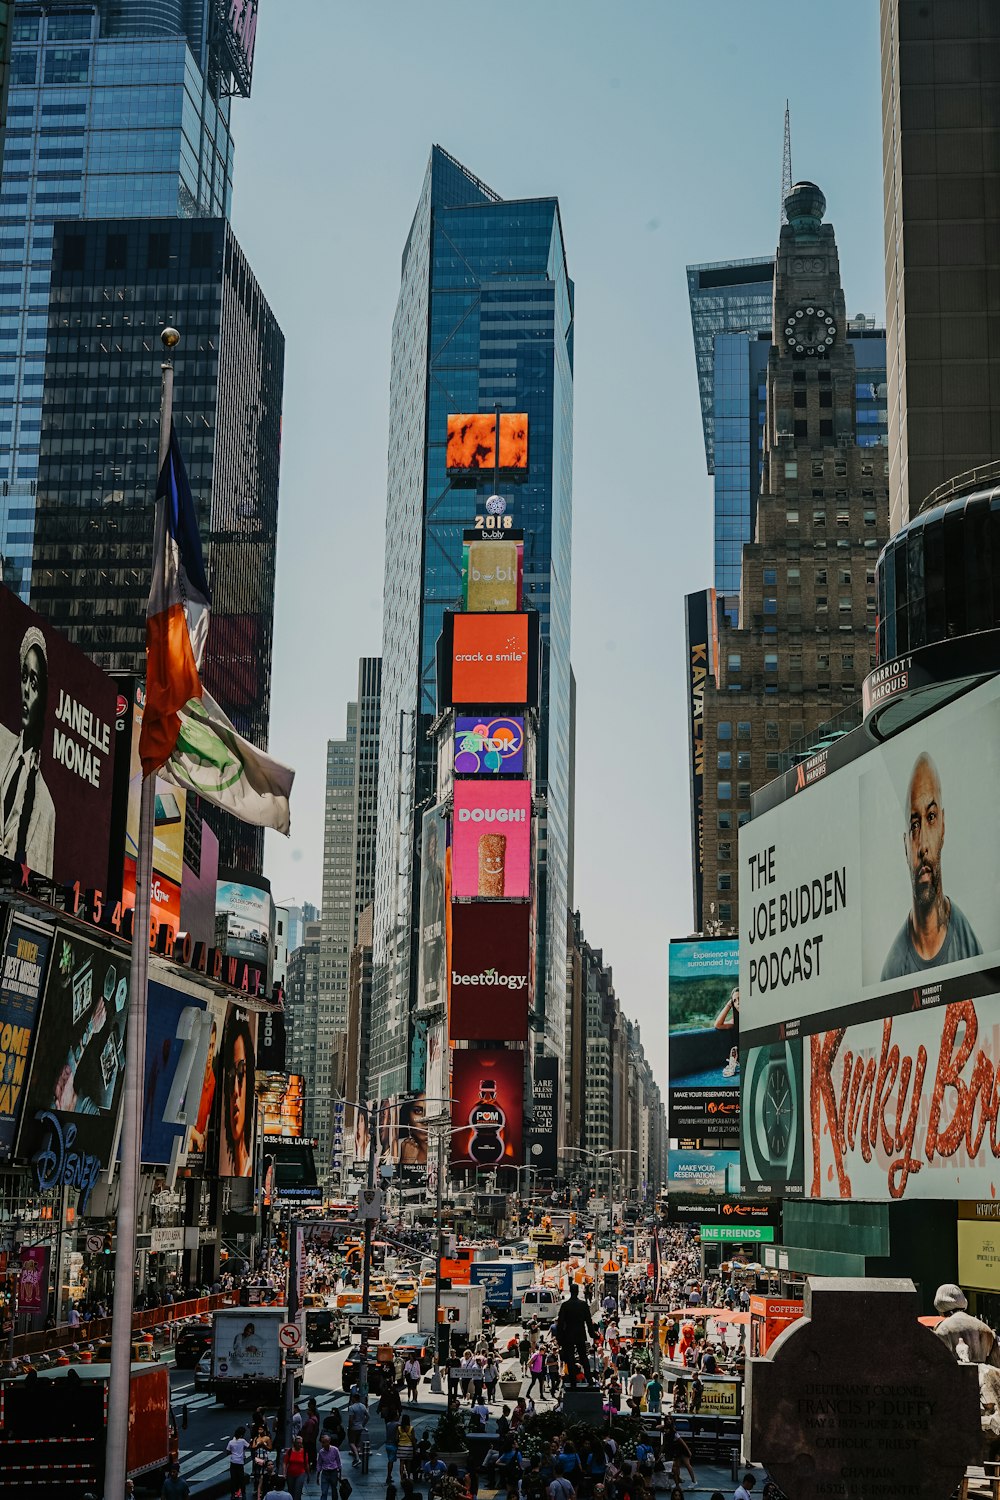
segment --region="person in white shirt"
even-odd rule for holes
[[[226,1446],[230,1464],[230,1484],[231,1496],[235,1497],[244,1495],[246,1477],[245,1466],[250,1449],[250,1445],[245,1436],[245,1428],[241,1426],[236,1429],[233,1437]]]
[[[421,1378],[422,1372],[420,1361],[417,1355],[413,1354],[406,1361],[403,1366],[403,1376],[407,1387],[408,1399],[411,1403],[417,1400],[419,1383]]]
[[[641,1402],[646,1393],[647,1382],[645,1377],[641,1371],[637,1370],[630,1377],[628,1383],[629,1394],[634,1400]]]
[[[734,1495],[734,1500],[751,1500],[751,1492],[754,1488],[756,1483],[755,1476],[751,1473],[746,1473],[741,1484],[736,1489]]]

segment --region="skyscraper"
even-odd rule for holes
[[[348,1031],[350,957],[357,939],[359,915],[371,902],[373,895],[379,746],[381,659],[363,657],[359,664],[357,700],[347,705],[345,739],[328,742],[326,781],[321,932],[315,1031],[312,1041],[312,1075],[316,1081],[307,1104],[307,1131],[318,1138],[318,1159],[324,1171],[330,1157],[331,1099],[343,1089],[344,1080],[335,1076],[333,1057],[334,1040]]]
[[[493,487],[489,477],[454,479],[445,470],[448,413],[502,410],[528,414],[529,468],[504,491],[515,525],[525,528],[524,600],[539,613],[542,643],[542,693],[536,790],[540,809],[536,1010],[544,1048],[559,1057],[563,1048],[571,802],[570,604],[573,362],[573,286],[568,277],[557,199],[504,201],[436,145],[403,253],[401,286],[393,328],[383,636],[382,729],[375,901],[371,1088],[385,1094],[406,1088],[410,1080],[411,1009],[415,997],[419,840],[414,834],[435,787],[434,760],[427,731],[436,713],[435,652],[445,610],[460,601],[462,536]]]
[[[870,332],[877,350],[880,331],[849,326],[833,228],[823,223],[826,201],[816,185],[800,182],[788,195],[775,266],[773,325],[766,360],[761,474],[753,540],[742,547],[738,622],[734,626],[702,596],[688,596],[689,660],[691,673],[692,777],[695,927],[734,926],[738,911],[736,852],[738,829],[749,816],[751,794],[775,776],[796,745],[844,710],[856,714],[863,680],[873,662],[876,624],[875,563],[888,526],[886,447],[869,437],[883,427],[884,415],[867,368],[862,376],[856,352]],[[859,424],[860,404],[877,414],[878,421]]]
[[[27,600],[30,590],[36,484],[38,476],[49,281],[54,225],[67,219],[228,216],[232,188],[233,146],[230,131],[230,94],[249,94],[257,3],[226,7],[201,0],[97,0],[85,6],[66,0],[18,0],[14,10],[9,113],[0,190],[0,388],[4,409],[0,422],[0,553],[3,581]]]
[[[921,0],[881,0],[882,114],[886,292],[889,375],[890,523],[893,534],[914,515],[930,492],[959,474],[987,464],[1000,456],[1000,336],[994,340],[1000,318],[1000,11],[992,4],[936,4]]]

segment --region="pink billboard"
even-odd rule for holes
[[[527,898],[530,893],[531,813],[531,787],[528,781],[497,783],[462,781],[454,785],[453,853],[453,896],[475,898]]]

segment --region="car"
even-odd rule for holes
[[[421,1335],[404,1333],[397,1336],[393,1344],[394,1353],[400,1365],[414,1354],[419,1358],[422,1372],[426,1373],[431,1368],[434,1357],[434,1347],[433,1340],[425,1338]]]
[[[131,1348],[131,1358],[133,1363],[157,1362],[160,1356],[150,1341],[139,1339],[133,1341]],[[99,1363],[110,1362],[112,1354],[112,1345],[110,1339],[100,1341],[95,1345],[93,1357],[95,1362]]]
[[[212,1362],[211,1352],[207,1351],[200,1359],[195,1369],[194,1380],[194,1388],[196,1392],[211,1390]]]
[[[344,1361],[342,1376],[342,1389],[349,1393],[353,1387],[359,1384],[360,1358],[360,1345],[353,1345]],[[369,1343],[367,1358],[368,1365],[367,1374],[368,1389],[370,1394],[381,1394],[383,1382],[382,1370],[375,1360],[376,1349]]]
[[[400,1307],[408,1307],[416,1296],[418,1285],[416,1278],[409,1276],[401,1276],[396,1279],[393,1288],[393,1294]]]
[[[175,1363],[177,1368],[196,1368],[203,1354],[212,1348],[212,1324],[194,1323],[185,1326],[178,1334],[175,1346]]]
[[[571,1256],[584,1256],[586,1253],[586,1247],[584,1241],[579,1239],[574,1239],[569,1243],[568,1251]]]

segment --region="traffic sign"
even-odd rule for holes
[[[90,1253],[100,1253],[104,1245],[104,1238],[102,1234],[96,1233],[88,1233],[86,1237],[86,1250]]]
[[[381,1324],[380,1316],[376,1313],[359,1313],[350,1316],[349,1325],[352,1333],[362,1333],[371,1334],[379,1332]]]
[[[279,1343],[283,1349],[290,1350],[297,1349],[301,1341],[301,1332],[298,1322],[288,1322],[279,1326],[278,1335]]]
[[[358,1195],[358,1217],[363,1220],[368,1219],[376,1221],[381,1218],[383,1196],[380,1188],[360,1188]]]

